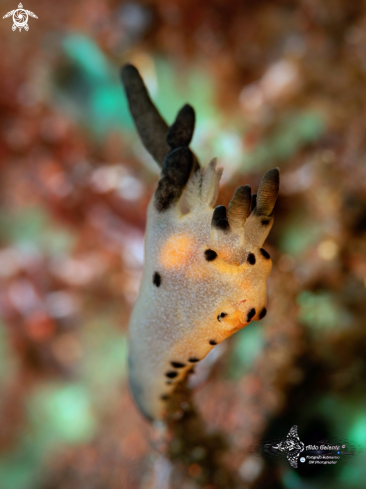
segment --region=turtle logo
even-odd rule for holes
[[[12,30],[15,31],[18,27],[20,32],[23,27],[27,32],[29,30],[28,21],[28,16],[34,17],[34,18],[38,19],[38,17],[32,12],[28,10],[23,9],[23,6],[20,2],[17,9],[9,12],[3,16],[3,19],[7,18],[11,16],[13,17],[13,23]]]

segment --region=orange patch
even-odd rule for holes
[[[194,250],[193,244],[194,246],[193,240],[185,235],[179,235],[170,237],[163,247],[160,256],[160,261],[165,267],[170,268],[177,268],[183,265],[189,261]]]

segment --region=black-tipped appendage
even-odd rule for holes
[[[169,149],[166,143],[166,137],[168,130],[168,126],[151,100],[145,85],[137,69],[132,64],[127,64],[121,70],[121,79],[124,86],[131,114],[142,142],[144,146],[158,164],[162,166],[165,157]]]
[[[162,178],[160,179],[158,187],[155,193],[155,206],[158,211],[162,211],[166,210],[178,201],[188,180],[192,167],[194,159],[193,154],[188,147],[180,147],[169,152],[164,161],[162,172]]]
[[[212,220],[212,227],[224,231],[228,231],[230,228],[226,213],[226,207],[221,205],[215,208],[213,213]]]
[[[251,199],[251,188],[248,184],[237,188],[229,204],[228,209],[228,216],[230,223],[238,227],[244,225],[245,222],[250,213]]]
[[[275,168],[266,172],[260,183],[257,194],[257,200],[256,211],[257,215],[262,216],[270,216],[274,208],[277,198],[279,190],[280,177],[280,173],[279,168]]]
[[[186,104],[181,108],[176,117],[175,121],[169,129],[167,134],[166,141],[168,145],[172,149],[182,146],[189,146],[193,135],[195,124],[195,111],[190,105]]]
[[[256,207],[257,203],[257,194],[253,194],[251,197],[251,205],[250,209],[252,213],[253,211]]]

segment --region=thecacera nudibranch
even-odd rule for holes
[[[145,262],[142,282],[137,300],[131,316],[129,328],[129,383],[134,398],[142,413],[150,420],[163,418],[166,408],[166,401],[173,392],[177,383],[183,380],[193,365],[203,359],[219,343],[254,320],[262,319],[266,313],[266,282],[272,267],[270,256],[262,246],[273,224],[273,211],[279,189],[279,168],[273,169],[266,173],[260,183],[257,194],[252,195],[248,184],[237,189],[226,211],[225,206],[215,206],[222,169],[217,167],[215,158],[205,169],[200,167],[196,157],[189,148],[195,124],[195,113],[191,106],[185,104],[179,112],[174,123],[169,127],[151,101],[142,79],[134,66],[126,64],[121,73],[131,113],[144,146],[162,168],[160,182],[148,206],[145,245]],[[189,212],[182,212],[183,204]]]

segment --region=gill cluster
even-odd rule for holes
[[[175,385],[184,379],[195,363],[201,360],[220,342],[254,320],[262,319],[266,313],[266,281],[273,265],[269,255],[262,246],[273,224],[273,211],[279,188],[279,169],[267,171],[260,183],[257,194],[252,195],[248,185],[238,187],[226,211],[225,206],[215,206],[222,169],[217,167],[215,158],[205,168],[201,168],[197,158],[189,147],[195,126],[195,114],[192,106],[186,105],[179,111],[173,124],[169,127],[156,109],[136,68],[126,64],[121,73],[131,113],[143,144],[161,168],[160,180],[148,207],[145,243],[145,266],[140,291],[130,319],[129,332],[129,381],[132,394],[142,413],[149,419],[163,419],[167,400],[174,394]]]

